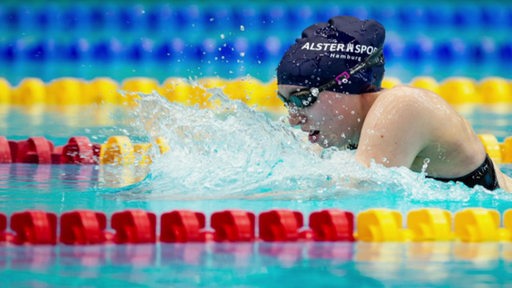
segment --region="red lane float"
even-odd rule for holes
[[[6,215],[0,213],[0,242],[4,242],[6,239],[6,235],[5,231],[7,227],[7,219]]]
[[[43,164],[99,164],[101,148],[101,144],[91,143],[88,137],[84,136],[76,136],[69,139],[66,145],[54,147],[53,142],[43,137],[32,137],[26,140],[16,141],[8,140],[4,137],[0,136],[0,163],[20,163]]]
[[[301,212],[282,209],[283,210],[273,210],[261,213],[259,216],[259,235],[262,240],[267,241],[296,241],[300,239],[299,229],[303,226],[303,216]]]
[[[190,242],[205,242],[204,231],[200,231],[205,228],[205,221],[206,217],[203,213],[184,210],[179,210],[177,211],[167,212],[161,215],[161,229],[160,242],[173,243],[177,242],[181,243]]]
[[[67,144],[63,146],[61,155],[59,163],[64,164],[99,164],[98,158],[99,160],[101,145],[99,144],[93,144],[89,141],[88,137],[82,136],[77,136],[69,139]]]
[[[60,241],[65,244],[72,245],[100,244],[105,243],[107,239],[105,231],[107,224],[107,219],[105,213],[85,210],[78,210],[76,211],[69,212],[61,214],[60,223]]]
[[[200,212],[185,210],[179,210],[163,213],[160,219],[160,234],[157,238],[156,215],[151,212],[135,209],[113,213],[109,223],[107,216],[102,212],[87,210],[76,210],[63,213],[58,219],[55,214],[37,210],[29,210],[12,214],[10,218],[10,227],[12,232],[7,231],[8,217],[0,213],[0,242],[6,242],[19,245],[26,244],[34,245],[62,243],[68,245],[121,244],[131,244],[154,243],[158,240],[164,243],[206,242],[210,241],[223,242],[252,242],[260,240],[272,242],[281,241],[354,241],[354,215],[350,212],[334,209],[323,210],[311,213],[309,219],[309,225],[311,229],[303,229],[304,221],[303,214],[297,211],[282,209],[263,212],[257,218],[253,212],[242,210],[225,210],[212,213],[210,220],[211,230],[206,228],[206,215]],[[259,235],[256,235],[256,220],[258,220]],[[59,221],[59,234],[57,238],[57,221]]]
[[[32,137],[26,140],[19,141],[9,140],[4,137],[0,136],[0,163],[21,163],[44,164],[76,164],[80,165],[95,164],[146,165],[152,163],[151,154],[153,143],[132,143],[130,139],[126,136],[111,136],[105,144],[91,143],[88,137],[82,136],[71,137],[68,141],[66,145],[55,147],[53,143],[43,137]],[[161,154],[169,150],[169,146],[162,137],[157,137],[155,140]]]
[[[230,242],[253,241],[255,240],[255,215],[251,212],[239,210],[227,210],[213,213],[211,217],[211,226],[214,230],[214,240],[220,242],[226,241]]]
[[[111,220],[111,226],[116,232],[113,239],[114,242],[120,244],[130,243],[134,244],[147,243],[152,243],[156,242],[156,215],[153,213],[141,210],[128,210],[120,212],[114,213]]]
[[[5,137],[1,136],[0,137],[0,163],[10,163],[12,162],[11,151],[9,144],[9,142]]]
[[[43,211],[34,210],[30,211],[20,212],[12,214],[11,219],[10,225],[11,229],[15,233],[11,242],[18,245],[27,244],[47,244],[54,245],[57,241],[57,218],[56,214]]]
[[[9,141],[12,162],[21,163],[46,164],[52,164],[52,153],[54,149],[53,143],[43,137],[32,137],[27,140],[17,141]]]
[[[309,219],[309,225],[312,230],[313,240],[318,241],[354,241],[353,230],[354,232],[354,217],[353,213],[336,209],[329,209],[311,213]]]
[[[481,208],[467,208],[455,214],[453,227],[451,215],[448,211],[434,208],[426,208],[410,211],[407,217],[407,227],[403,227],[400,211],[375,208],[360,212],[357,216],[357,234],[354,233],[354,215],[350,212],[334,209],[330,209],[314,212],[309,215],[309,229],[303,229],[303,214],[297,211],[282,209],[263,212],[257,217],[259,235],[255,235],[255,216],[252,212],[241,210],[226,210],[213,213],[210,220],[212,230],[205,228],[206,217],[203,213],[185,210],[170,211],[161,215],[161,236],[157,238],[156,231],[156,214],[141,210],[127,210],[114,213],[110,220],[110,226],[115,232],[107,230],[108,218],[104,213],[86,210],[79,210],[63,213],[60,217],[60,235],[57,239],[57,215],[36,209],[12,214],[9,221],[5,215],[0,213],[0,241],[20,245],[46,245],[60,243],[72,245],[103,244],[128,244],[155,243],[157,239],[166,243],[187,242],[239,242],[243,241],[252,242],[261,240],[270,242],[285,241],[291,242],[304,241],[356,241],[385,242],[423,241],[446,241],[485,242],[512,241],[512,209],[505,211],[501,217],[497,210]],[[283,247],[274,243],[261,243],[260,249],[272,254],[280,254]],[[225,249],[230,250],[231,245],[220,245],[219,251]],[[301,243],[295,243],[284,249],[300,247]],[[8,221],[11,231],[6,231]]]

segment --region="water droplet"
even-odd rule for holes
[[[421,168],[421,173],[426,173],[426,171],[430,162],[430,159],[429,158],[425,158],[423,161],[422,170]]]
[[[245,26],[244,25],[240,25],[240,31],[245,31]]]

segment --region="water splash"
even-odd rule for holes
[[[471,189],[461,184],[444,183],[425,178],[423,173],[415,173],[406,168],[385,168],[379,165],[373,165],[368,169],[355,162],[353,151],[342,151],[331,148],[318,153],[315,146],[308,142],[305,133],[289,126],[285,118],[276,118],[247,106],[242,102],[228,99],[219,89],[210,89],[211,99],[215,104],[210,110],[169,102],[158,94],[141,95],[139,106],[132,113],[131,129],[143,138],[152,139],[158,136],[164,137],[172,149],[164,155],[155,158],[147,178],[138,184],[119,190],[117,196],[132,199],[167,199],[178,200],[233,199],[266,199],[321,200],[366,199],[376,207],[391,200],[397,205],[401,204],[425,206],[480,206],[496,206],[496,201],[511,202],[512,197],[502,191],[490,192],[482,188]]]

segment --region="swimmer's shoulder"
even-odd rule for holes
[[[439,96],[431,91],[425,89],[414,87],[404,84],[399,84],[390,88],[382,89],[380,94],[387,95],[409,96],[420,95],[428,95],[432,96],[434,95]]]
[[[426,93],[410,86],[402,85],[398,85],[391,88],[383,89],[378,91],[368,115],[375,116],[368,118],[377,121],[381,121],[381,115],[388,115],[388,118],[395,116],[400,118],[402,121],[405,116],[408,119],[412,119],[425,118],[429,114],[428,110],[433,106],[432,103],[431,95],[424,94]],[[411,121],[409,124],[413,124]]]
[[[401,105],[405,105],[409,104],[417,106],[422,104],[430,106],[434,103],[434,104],[438,105],[442,105],[447,104],[440,96],[433,92],[425,89],[400,84],[390,88],[384,89],[378,92],[380,93],[379,98],[385,101],[392,101],[396,103],[401,103]]]
[[[445,100],[435,93],[431,91],[405,85],[398,85],[391,88],[380,90],[378,95],[372,110],[379,111],[386,111],[383,113],[394,113],[402,115],[409,115],[413,119],[419,120],[420,118],[433,120],[430,119],[435,115],[437,119],[442,119],[446,120],[446,117],[451,117],[454,113],[453,109]]]

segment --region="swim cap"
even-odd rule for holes
[[[329,19],[328,23],[319,23],[312,25],[304,30],[301,37],[286,51],[277,68],[277,78],[278,84],[284,84],[311,87],[318,87],[334,79],[342,73],[364,61],[375,51],[383,47],[385,36],[384,26],[373,20],[362,20],[349,16],[338,16]],[[380,87],[384,72],[384,59],[382,55],[379,62],[352,74],[346,83],[340,83],[329,90],[336,92],[355,94],[378,91]]]

